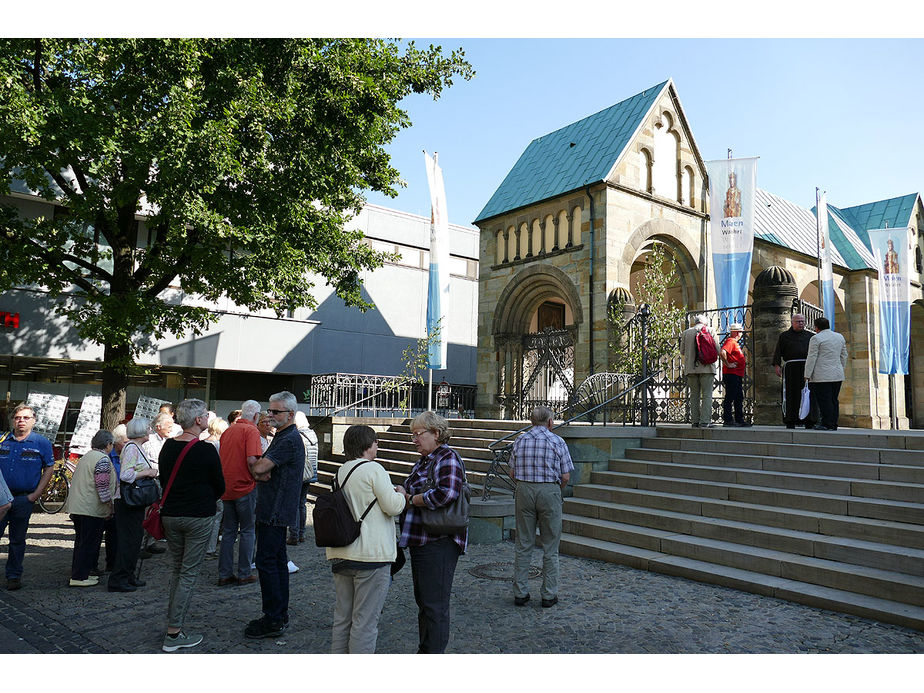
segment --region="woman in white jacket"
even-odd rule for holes
[[[372,505],[362,522],[360,536],[347,547],[326,548],[327,559],[331,561],[336,595],[332,633],[331,653],[374,653],[378,631],[378,622],[391,581],[391,565],[397,555],[394,517],[406,507],[404,488],[393,485],[386,470],[374,461],[378,448],[376,433],[370,426],[355,425],[348,428],[343,439],[345,456],[350,460],[338,470],[337,477],[354,517],[358,519]],[[344,481],[355,467],[345,486]]]

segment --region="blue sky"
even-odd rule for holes
[[[403,102],[413,123],[387,148],[406,185],[397,198],[369,193],[368,202],[429,216],[429,199],[422,150],[437,151],[444,174],[450,222],[470,225],[531,140],[607,107],[672,77],[703,159],[724,158],[731,147],[734,156],[759,156],[758,186],[808,208],[814,205],[816,185],[827,191],[829,203],[844,207],[924,190],[924,91],[919,84],[924,71],[924,40],[816,39],[709,40],[705,39],[416,39],[418,45],[438,44],[447,50],[461,46],[478,74],[470,82],[458,81],[437,101],[418,95]]]

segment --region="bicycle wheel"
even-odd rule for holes
[[[66,477],[62,474],[56,473],[52,478],[37,503],[45,513],[53,514],[59,512],[64,506],[68,495],[69,487]]]

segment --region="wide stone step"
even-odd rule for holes
[[[641,444],[644,449],[682,450],[694,453],[739,454],[753,456],[801,460],[851,462],[890,465],[903,465],[917,468],[924,473],[924,452],[917,450],[902,450],[864,447],[851,447],[838,444],[824,445],[816,444],[810,445],[789,443],[734,440],[717,440],[709,439],[659,437],[642,439]]]
[[[626,460],[678,463],[706,466],[751,469],[796,474],[864,479],[911,484],[924,485],[924,466],[853,462],[821,459],[773,457],[754,453],[750,448],[742,449],[735,453],[680,450],[644,447],[625,450]]]
[[[688,464],[646,462],[644,471],[635,472],[601,471],[592,473],[590,480],[594,483],[636,486],[634,479],[645,476],[684,483],[688,480],[748,486],[757,486],[775,489],[879,499],[924,505],[924,485],[856,479],[803,474],[791,474],[758,470],[704,466]]]
[[[684,513],[589,501],[585,499],[572,498],[565,501],[567,532],[652,548],[650,540],[643,544],[636,544],[617,535],[610,536],[611,529],[629,526],[669,534],[684,534],[870,567],[914,575],[924,575],[924,550],[857,539],[830,536],[816,533],[712,517],[697,516]]]
[[[611,484],[616,479],[610,478],[608,484],[584,484],[574,487],[575,496],[620,503],[639,504],[698,514],[702,503],[712,501],[731,501],[739,503],[819,512],[831,515],[870,518],[895,522],[924,525],[924,505],[874,499],[864,499],[838,495],[792,491],[751,486],[741,486],[699,481],[689,481],[640,475],[624,478],[621,485]],[[649,500],[645,503],[634,503],[630,500],[639,497],[639,491]]]
[[[867,429],[850,429],[842,428],[837,431],[809,431],[802,429],[786,429],[782,427],[727,428],[719,427],[708,429],[703,429],[680,426],[658,426],[656,432],[657,438],[699,439],[725,441],[785,443],[808,446],[835,446],[855,448],[877,448],[887,450],[909,450],[924,451],[924,432],[916,431],[883,431]]]
[[[467,448],[481,449],[486,448],[494,442],[496,438],[487,437],[483,438],[471,437],[462,437],[453,435],[450,441],[450,445],[454,448],[462,447]],[[413,446],[413,442],[409,432],[391,431],[384,431],[376,434],[381,445],[384,442],[396,442],[405,443]]]
[[[410,453],[416,458],[420,457],[413,442],[409,440],[391,439],[383,439],[380,435],[379,440],[379,449],[404,453]],[[485,447],[472,447],[457,445],[453,443],[451,447],[463,458],[480,459],[485,459],[489,460],[493,459],[493,452]]]
[[[560,546],[561,551],[566,554],[627,565],[635,568],[672,575],[778,598],[820,608],[844,612],[924,631],[924,609],[920,606],[810,583],[786,576],[774,576],[683,556],[668,555],[662,552],[630,546],[572,534],[563,534]]]

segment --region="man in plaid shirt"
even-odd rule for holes
[[[558,552],[562,527],[562,491],[570,479],[570,473],[574,468],[566,443],[562,438],[551,432],[553,412],[545,406],[539,406],[531,411],[530,420],[533,426],[515,441],[510,464],[510,475],[516,482],[515,502],[516,524],[516,540],[514,590],[514,604],[524,606],[530,599],[527,582],[532,550],[534,546],[537,522],[539,529],[539,544],[543,551],[543,581],[541,591],[541,603],[543,607],[551,607],[557,603],[559,564]]]

